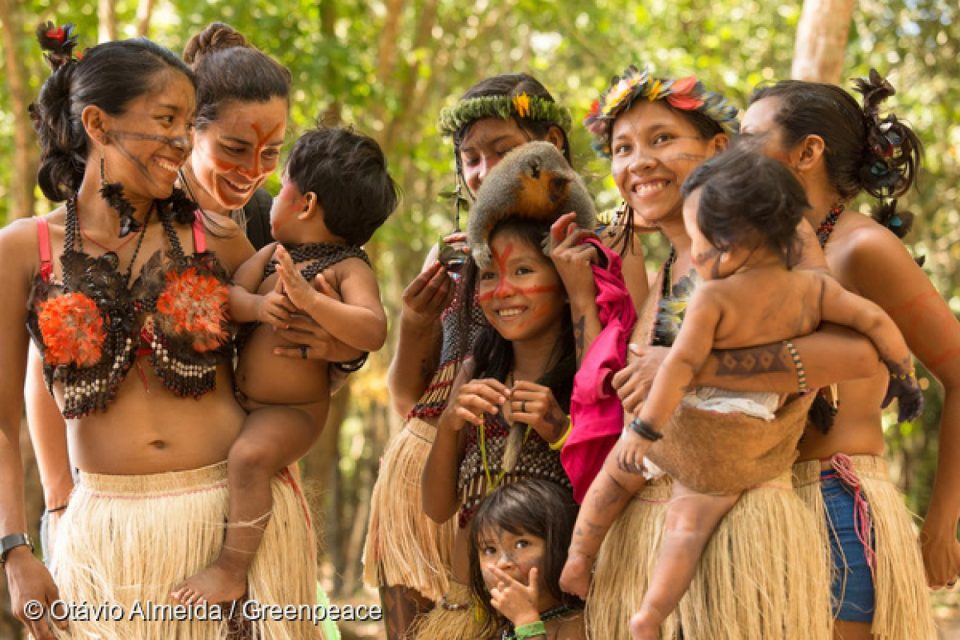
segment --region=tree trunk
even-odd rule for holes
[[[844,60],[844,54],[852,18],[855,0],[805,0],[800,20],[798,25],[794,58],[792,68],[793,79],[836,84],[840,83]]]
[[[336,40],[335,26],[337,15],[335,0],[319,0],[320,32],[322,38],[330,40]],[[341,122],[342,106],[340,100],[334,99],[324,108],[319,118],[321,123],[327,126],[336,126]],[[337,86],[337,68],[328,61],[326,69],[326,79],[328,88]]]
[[[98,5],[98,16],[99,20],[98,35],[98,42],[103,42],[112,41],[117,39],[117,29],[115,0],[99,0]]]
[[[139,0],[135,19],[137,32],[137,35],[141,37],[149,37],[150,22],[155,4],[155,0]]]
[[[14,121],[14,151],[11,193],[10,219],[21,217],[30,217],[34,214],[35,198],[34,189],[38,165],[38,148],[36,138],[28,112],[28,107],[31,98],[29,86],[29,73],[25,62],[26,58],[18,54],[23,22],[20,6],[17,0],[0,0],[0,22],[2,22],[2,37],[7,83],[10,94],[10,104]]]

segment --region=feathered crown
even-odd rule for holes
[[[465,125],[482,118],[492,117],[506,120],[514,116],[528,120],[553,123],[568,132],[573,121],[569,111],[555,102],[541,97],[522,94],[512,96],[483,96],[461,100],[455,106],[442,109],[438,121],[438,129],[445,136],[452,136]]]
[[[593,104],[590,111],[584,119],[584,124],[594,137],[593,147],[602,157],[611,157],[610,138],[613,121],[631,107],[638,98],[644,97],[651,101],[664,99],[675,109],[700,112],[715,122],[729,135],[739,132],[738,109],[727,101],[725,97],[718,93],[707,91],[695,75],[674,80],[654,77],[646,69],[642,70],[631,64],[621,76],[614,76],[609,86]]]

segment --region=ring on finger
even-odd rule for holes
[[[309,346],[305,345],[301,345],[299,346],[300,354],[302,359],[307,359],[308,357],[308,353]]]
[[[522,413],[526,413],[526,411],[525,400],[521,400],[520,411]]]

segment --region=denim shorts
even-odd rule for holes
[[[833,470],[823,470],[821,474],[821,489],[826,509],[833,567],[832,596],[834,617],[840,620],[856,622],[872,622],[875,606],[875,592],[872,573],[867,561],[863,545],[857,535],[854,525],[854,491],[838,478]],[[871,526],[870,543],[875,548],[874,532]]]

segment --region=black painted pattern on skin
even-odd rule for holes
[[[584,350],[585,336],[585,316],[580,316],[574,323],[574,334],[576,353],[576,357],[578,362],[582,361],[582,358]]]
[[[716,376],[738,376],[777,372],[787,372],[791,370],[787,363],[791,360],[785,348],[781,343],[731,350],[719,350],[715,352],[718,362]]]

